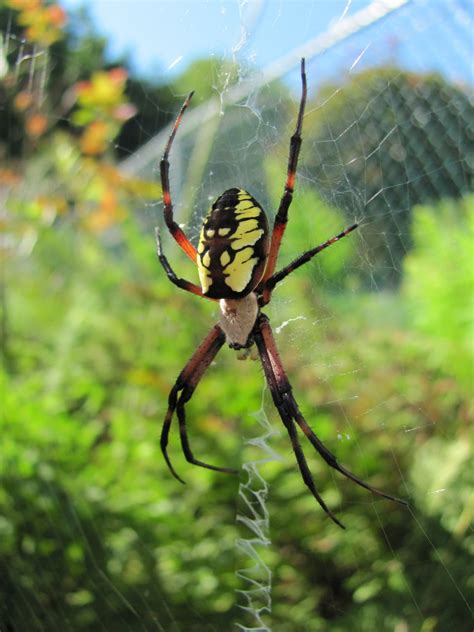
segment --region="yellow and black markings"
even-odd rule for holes
[[[253,290],[263,275],[268,254],[268,225],[266,216],[262,208],[250,194],[241,189],[234,188],[228,190],[215,201],[203,223],[199,241],[197,262],[199,275],[203,293],[211,298],[238,298],[244,296]]]

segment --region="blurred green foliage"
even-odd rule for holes
[[[467,389],[474,387],[474,333],[473,329],[474,297],[474,195],[470,194],[458,203],[452,200],[442,200],[433,207],[414,207],[413,236],[415,248],[404,261],[405,272],[404,287],[413,325],[422,335],[426,345],[428,357],[433,366],[463,382]]]
[[[0,629],[5,630],[103,630],[228,631],[242,618],[237,590],[244,588],[234,570],[243,566],[234,541],[251,535],[235,518],[243,510],[238,500],[238,479],[190,466],[181,454],[177,429],[173,428],[169,455],[188,484],[182,487],[168,472],[159,449],[159,433],[170,389],[180,370],[218,315],[216,307],[174,288],[156,261],[154,235],[141,227],[142,205],[160,195],[156,184],[128,179],[115,169],[109,157],[85,158],[73,136],[56,130],[22,165],[21,175],[2,173],[1,184],[6,203],[0,296],[2,332],[0,502]],[[404,630],[424,632],[471,629],[469,598],[473,588],[469,558],[473,555],[472,386],[472,196],[458,201],[446,200],[414,210],[411,229],[412,249],[405,263],[400,290],[364,293],[357,283],[363,260],[354,253],[368,248],[368,240],[355,232],[280,284],[267,311],[299,405],[318,435],[346,466],[374,485],[410,500],[409,510],[373,496],[331,472],[301,439],[321,495],[348,527],[343,532],[325,516],[303,484],[257,362],[237,360],[235,352],[223,348],[188,406],[189,427],[194,453],[210,462],[238,467],[256,454],[244,441],[262,434],[254,414],[264,414],[282,432],[270,442],[283,459],[260,466],[269,487],[270,545],[263,555],[273,575],[270,626],[279,632]],[[281,252],[281,264],[343,229],[343,214],[300,180]],[[278,147],[265,164],[267,198],[275,209],[281,192],[286,162]],[[196,271],[169,238],[164,248],[181,276],[196,280]]]

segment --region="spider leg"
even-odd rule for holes
[[[195,389],[195,386],[191,387],[187,386],[183,391],[177,403],[177,413],[180,430],[180,436],[183,452],[188,462],[194,465],[220,472],[234,474],[238,474],[238,470],[231,468],[221,467],[208,464],[195,458],[190,447],[186,429],[185,404],[190,400]]]
[[[354,223],[343,231],[316,247],[305,252],[289,264],[266,280],[264,284],[261,298],[259,302],[261,306],[267,304],[271,298],[271,293],[276,285],[278,283],[295,270],[307,262],[313,257],[323,250],[335,243],[356,229],[359,225],[358,223]]]
[[[169,395],[168,402],[168,409],[163,423],[160,442],[161,449],[164,457],[169,469],[175,478],[183,484],[185,484],[185,481],[179,477],[171,463],[167,451],[169,432],[174,412],[176,408],[177,400],[177,394],[182,387],[180,385],[180,375]]]
[[[408,506],[407,502],[394,496],[384,492],[370,485],[339,464],[336,458],[324,445],[314,432],[309,426],[299,410],[297,405],[293,397],[291,397],[294,410],[294,415],[297,423],[300,427],[313,446],[328,465],[342,474],[349,479],[366,489],[377,495],[396,502],[403,505]]]
[[[189,104],[194,92],[191,92],[184,102],[174,124],[166,145],[165,151],[160,163],[160,170],[165,221],[169,231],[178,244],[192,261],[196,263],[197,253],[195,248],[188,239],[182,230],[174,220],[173,215],[173,208],[170,190],[169,179],[169,163],[168,156],[177,131],[182,119],[183,115]]]
[[[168,409],[163,424],[160,443],[165,460],[171,472],[175,478],[184,484],[172,465],[167,452],[168,438],[173,415],[176,409],[180,430],[180,437],[183,451],[188,462],[205,468],[227,473],[237,473],[236,470],[214,466],[195,459],[191,450],[187,434],[184,406],[189,401],[201,378],[225,342],[225,335],[219,325],[215,325],[200,345],[179,375],[170,393],[168,401]]]
[[[204,295],[201,288],[197,285],[184,279],[178,277],[172,268],[163,252],[159,229],[157,227],[155,230],[158,258],[168,277],[171,282],[178,287],[201,297],[211,300],[217,300]]]
[[[406,502],[375,488],[362,480],[337,462],[336,458],[324,445],[307,423],[300,411],[292,393],[292,390],[281,362],[267,317],[261,315],[257,325],[259,333],[254,336],[262,357],[267,356],[270,369],[264,367],[265,373],[273,373],[274,381],[269,383],[275,403],[281,415],[281,411],[277,403],[281,399],[284,403],[284,408],[290,418],[296,421],[305,435],[313,446],[328,465],[359,485],[375,494],[407,506]],[[273,393],[276,387],[276,394]]]
[[[267,382],[275,405],[288,432],[301,474],[304,481],[314,497],[328,516],[341,528],[345,528],[328,507],[318,492],[305,458],[297,435],[291,403],[287,396],[291,394],[291,387],[281,367],[275,345],[268,345],[266,338],[269,333],[272,340],[270,325],[267,318],[261,314],[254,331],[254,337],[259,352]],[[274,363],[277,357],[278,362]]]
[[[283,395],[283,404],[276,405],[284,424],[287,429],[297,461],[303,480],[317,501],[328,516],[339,526],[345,530],[345,526],[338,519],[328,507],[317,490],[313,479],[297,436],[296,428],[290,413],[284,402],[285,398]]]
[[[279,250],[288,219],[288,210],[292,201],[297,166],[299,154],[302,142],[301,134],[307,94],[307,86],[305,68],[305,59],[301,59],[301,71],[302,91],[296,127],[293,135],[290,140],[289,154],[286,179],[282,198],[275,218],[271,239],[270,247],[266,269],[261,285],[269,278],[271,277],[274,271]]]

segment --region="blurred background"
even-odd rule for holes
[[[44,2],[40,0],[4,0],[0,5],[0,134],[2,401],[0,478],[0,627],[3,631],[44,630],[279,631],[463,631],[472,630],[474,477],[472,465],[473,307],[473,5],[467,0],[180,2]],[[297,400],[310,425],[345,466],[375,486],[409,501],[407,508],[369,494],[328,468],[301,437],[318,489],[347,530],[340,530],[322,511],[302,482],[287,434],[272,404],[259,362],[223,348],[186,408],[194,454],[205,461],[241,469],[240,478],[192,467],[182,456],[176,427],[171,430],[170,455],[186,486],[172,478],[159,450],[159,432],[175,378],[218,316],[215,306],[171,286],[155,257],[154,226],[163,224],[158,165],[173,121],[187,92],[197,90],[171,153],[171,185],[177,219],[195,244],[210,202],[233,185],[249,190],[273,217],[283,189],[290,136],[294,129],[300,93],[300,57],[306,56],[309,91],[295,197],[279,260],[280,267],[358,219],[362,227],[286,279],[266,309]],[[168,235],[164,235],[165,252],[179,275],[197,282],[196,270]]]

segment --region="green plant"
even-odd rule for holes
[[[472,392],[474,373],[474,265],[473,260],[474,238],[474,195],[470,194],[461,200],[443,200],[432,206],[422,206],[414,208],[412,232],[415,247],[405,260],[403,290],[409,311],[411,325],[422,335],[421,342],[424,346],[428,365],[447,375],[452,375],[463,384],[467,392]]]

